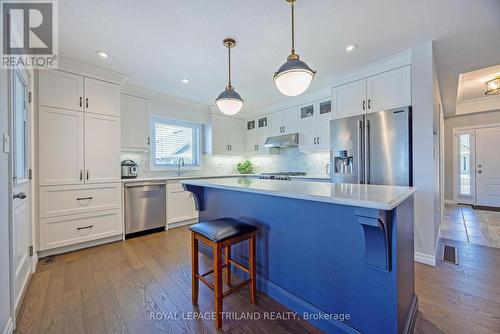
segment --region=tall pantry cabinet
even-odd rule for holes
[[[122,235],[120,171],[120,84],[102,80],[77,72],[44,69],[39,71],[38,80],[38,183],[39,251],[45,251],[110,237]]]

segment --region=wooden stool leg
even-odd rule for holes
[[[255,304],[256,284],[256,234],[257,233],[253,232],[249,244],[249,262],[250,280],[251,278],[250,287],[250,300],[251,304]]]
[[[222,329],[222,318],[223,302],[222,279],[222,243],[216,243],[213,248],[213,259],[214,281],[214,301],[216,318],[215,323],[216,329]]]
[[[198,251],[199,245],[194,232],[191,232],[191,239],[192,267],[192,304],[197,306],[198,302],[199,281],[197,277],[199,273],[199,257]]]
[[[227,286],[231,286],[231,265],[229,261],[231,258],[231,247],[230,245],[225,247],[225,262],[226,268],[225,266],[226,278],[225,276]]]

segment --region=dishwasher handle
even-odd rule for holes
[[[148,186],[164,186],[167,184],[160,182],[143,182],[141,183],[134,183],[130,184],[126,183],[124,186],[127,188],[141,187]]]

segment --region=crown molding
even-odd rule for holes
[[[64,71],[88,77],[121,85],[127,80],[128,76],[125,74],[113,71],[103,68],[60,56],[58,62],[58,70]]]
[[[481,112],[500,110],[500,96],[487,96],[479,98],[466,100],[457,104],[456,106],[456,110],[455,114],[456,116]]]

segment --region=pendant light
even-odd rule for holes
[[[497,76],[493,79],[486,82],[486,90],[485,95],[500,95],[500,75],[498,76]]]
[[[231,84],[231,49],[235,47],[236,41],[230,38],[225,38],[223,43],[228,49],[228,65],[229,69],[228,74],[228,85],[222,93],[218,97],[215,102],[221,112],[228,115],[233,115],[239,112],[243,105],[243,101],[240,95],[236,92]]]
[[[291,4],[292,16],[292,43],[291,54],[288,56],[286,64],[285,62],[274,75],[274,82],[282,94],[289,96],[296,96],[301,94],[306,91],[315,75],[316,72],[311,69],[307,64],[299,60],[299,55],[295,53],[294,32],[295,34],[294,25],[294,4],[296,0],[285,0]]]

